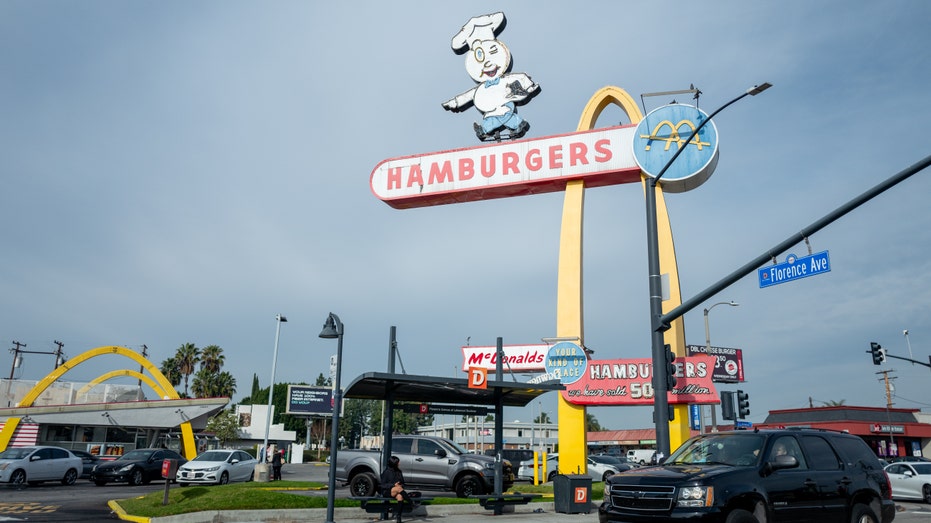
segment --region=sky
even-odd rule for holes
[[[479,111],[446,112],[440,104],[474,85],[449,41],[471,17],[503,10],[509,23],[498,37],[513,52],[513,71],[530,74],[542,92],[518,111],[531,125],[527,138],[574,132],[587,101],[603,86],[621,87],[648,111],[671,100],[640,94],[699,87],[699,107],[709,112],[762,81],[774,84],[765,94],[746,98],[715,117],[722,152],[715,174],[696,190],[666,196],[684,299],[688,299],[859,194],[931,154],[929,2],[716,2],[715,7],[683,2],[380,2],[242,1],[158,2],[6,0],[0,3],[0,239],[0,343],[25,342],[27,351],[54,351],[59,340],[69,358],[103,345],[147,349],[156,366],[186,343],[221,346],[238,387],[234,402],[248,395],[254,374],[264,388],[271,380],[277,313],[289,319],[280,327],[275,382],[312,382],[328,369],[337,342],[317,337],[330,311],[344,322],[342,385],[365,372],[387,370],[389,329],[396,325],[401,364],[407,373],[462,377],[461,345],[536,344],[555,335],[557,259],[563,196],[562,192],[399,211],[376,199],[369,186],[370,172],[383,159],[479,145],[472,128]],[[874,340],[896,355],[927,362],[931,348],[931,169],[924,170],[810,237],[812,252],[830,251],[831,272],[761,290],[753,272],[684,316],[687,343],[705,343],[703,308],[732,299],[739,307],[716,306],[708,315],[712,345],[742,349],[752,422],[763,422],[768,411],[843,401],[846,405],[886,406],[879,370],[894,370],[894,407],[931,410],[929,367],[893,360],[878,368],[866,352]],[[584,343],[601,359],[650,357],[645,209],[639,184],[587,189],[584,214]],[[652,427],[651,407],[600,407],[589,409],[606,429]],[[26,354],[15,378],[41,380],[55,365],[52,356]],[[67,379],[88,381],[127,362],[99,357],[68,372]],[[607,108],[597,126],[615,126],[624,119],[619,109]],[[530,409],[508,409],[506,419],[530,421]],[[540,398],[540,407],[555,418],[555,394]],[[804,257],[809,249],[802,242],[788,251]],[[14,357],[3,353],[0,370]]]

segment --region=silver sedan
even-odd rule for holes
[[[226,484],[232,482],[252,481],[257,460],[247,453],[240,450],[210,450],[200,454],[192,460],[178,468],[176,480],[181,487],[191,484]]]

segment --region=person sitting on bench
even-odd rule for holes
[[[404,489],[404,481],[403,474],[399,466],[400,461],[398,457],[394,456],[390,456],[388,460],[386,469],[382,472],[380,483],[383,496],[397,499],[398,501],[409,500],[408,494]]]

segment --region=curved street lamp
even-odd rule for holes
[[[277,357],[281,323],[287,322],[287,318],[280,314],[276,314],[276,331],[272,365],[269,393],[266,417],[265,432],[262,450],[263,454],[260,459],[260,463],[266,463],[268,454],[268,442],[271,419],[271,415],[273,392],[276,369],[276,363]]]
[[[651,329],[652,364],[654,369],[664,368],[666,361],[666,351],[664,345],[664,332],[670,328],[670,322],[663,322],[662,297],[662,285],[660,266],[656,194],[657,185],[668,169],[687,147],[681,146],[655,177],[650,177],[646,183],[645,193],[647,222],[647,236]],[[654,372],[654,418],[656,430],[656,448],[658,455],[668,456],[670,452],[669,407],[667,393],[669,389],[665,372]],[[707,123],[716,115],[726,108],[747,96],[755,96],[772,86],[767,82],[748,89],[716,110],[697,126],[683,143],[688,145]]]
[[[739,303],[732,300],[728,302],[718,302],[703,310],[706,341],[706,354],[710,354],[710,334],[708,314],[715,307],[719,305],[739,306]],[[713,403],[711,406],[711,418],[712,432],[717,432],[716,411],[716,407]],[[704,427],[702,423],[702,431]]]
[[[339,428],[339,410],[341,402],[341,390],[340,385],[342,348],[344,327],[338,316],[331,311],[318,337],[325,339],[337,339],[337,349],[336,368],[333,395],[333,401],[331,427],[329,477],[327,497],[327,508],[326,523],[333,523],[334,516],[336,481],[335,477],[338,448],[337,444]]]

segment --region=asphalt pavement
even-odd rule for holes
[[[470,523],[488,518],[489,523],[519,523],[524,522],[597,523],[597,513],[594,503],[590,513],[569,514],[556,512],[552,500],[508,507],[511,511],[498,515],[476,504],[454,505],[424,505],[411,514],[405,514],[402,521],[416,523]],[[151,518],[149,523],[302,523],[307,522],[320,523],[326,520],[326,508],[316,509],[286,509],[200,512],[167,517]],[[290,481],[327,481],[327,466],[313,463],[287,464],[282,468],[282,479]],[[378,514],[370,514],[358,507],[335,507],[333,521],[351,523],[371,523],[378,520]],[[290,491],[293,495],[321,496],[326,497],[327,489]],[[348,497],[348,488],[337,488],[337,497]],[[130,515],[120,514],[121,519],[142,521]],[[435,493],[435,495],[452,495],[449,493]]]

